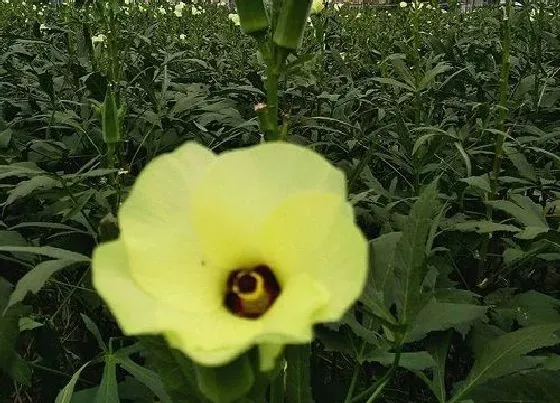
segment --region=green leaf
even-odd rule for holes
[[[12,191],[10,191],[7,199],[3,205],[7,206],[24,197],[29,195],[34,192],[39,191],[43,191],[52,189],[52,188],[60,186],[60,183],[56,180],[49,176],[43,175],[39,175],[31,178],[30,180],[26,181],[19,182]]]
[[[401,353],[399,363],[400,367],[413,371],[417,371],[432,368],[437,364],[429,353],[425,351],[419,352],[409,352]],[[390,366],[393,364],[395,357],[395,353],[375,351],[370,352],[372,353],[364,356],[364,361],[378,362],[385,366]]]
[[[527,372],[492,380],[482,385],[474,391],[471,395],[474,401],[478,403],[511,402],[522,403],[547,403],[560,402],[560,372],[556,371],[544,371],[540,370]]]
[[[13,176],[33,176],[38,174],[45,173],[35,163],[29,162],[22,162],[20,163],[15,163],[8,165],[0,165],[0,179]]]
[[[437,199],[436,181],[427,186],[413,206],[405,222],[402,236],[397,244],[398,252],[395,257],[395,274],[397,285],[396,297],[400,323],[405,324],[410,322],[421,307],[421,290],[423,281],[427,271],[425,260],[425,245],[430,232],[433,219],[440,210],[440,203]]]
[[[311,391],[310,363],[311,359],[311,346],[307,344],[303,345],[290,345],[286,347],[286,360],[288,364],[287,370],[286,387],[286,401],[292,403],[308,403],[313,402]]]
[[[457,149],[460,153],[462,157],[465,164],[465,166],[467,170],[467,174],[469,177],[472,176],[472,165],[470,157],[466,152],[464,149],[463,145],[459,142],[455,142],[454,144]]]
[[[246,395],[251,389],[255,381],[255,377],[249,357],[249,353],[244,353],[233,361],[225,365],[218,367],[209,367],[198,365],[194,365],[194,371],[199,389],[208,399],[215,403],[228,403],[236,401]]]
[[[410,92],[413,92],[414,90],[412,87],[405,83],[391,78],[388,78],[374,77],[373,80],[378,82],[382,84],[387,84],[392,86],[396,88],[399,88],[404,89]]]
[[[452,332],[450,332],[435,334],[429,337],[426,344],[426,348],[432,357],[435,363],[432,380],[430,380],[425,377],[421,377],[428,385],[440,403],[444,403],[446,400],[446,385],[445,381],[446,377],[445,369],[447,356],[451,339]]]
[[[505,145],[504,150],[507,156],[518,171],[521,176],[531,181],[536,182],[537,180],[537,175],[535,169],[528,161],[524,154],[512,147]]]
[[[141,344],[146,350],[148,363],[158,372],[167,394],[174,403],[191,403],[208,402],[198,391],[193,362],[182,353],[169,347],[163,338],[159,336],[144,336],[139,339]]]
[[[29,331],[27,330],[32,330],[38,327],[42,327],[44,325],[41,323],[37,322],[31,318],[29,317],[21,317],[18,322],[18,325],[20,332]]]
[[[560,323],[551,324],[527,327],[514,332],[505,334],[483,345],[469,374],[451,400],[452,403],[457,402],[464,398],[469,396],[471,392],[481,385],[489,380],[501,377],[518,371],[522,369],[527,369],[527,360],[523,360],[525,354],[537,349],[558,344],[560,341]]]
[[[410,330],[406,333],[405,340],[408,342],[416,341],[421,339],[429,332],[446,330],[453,327],[463,326],[472,322],[485,314],[488,308],[484,306],[439,302],[432,300],[425,305],[417,315]]]
[[[484,192],[490,193],[491,191],[489,176],[488,174],[483,174],[485,175],[477,176],[472,176],[465,178],[461,178],[460,181],[466,183],[470,186],[481,190]]]
[[[116,376],[116,361],[115,357],[111,354],[105,354],[105,365],[98,391],[97,391],[95,403],[119,403],[120,401],[118,391],[117,381]]]
[[[545,219],[543,211],[539,211],[533,207],[534,203],[525,196],[516,195],[519,196],[515,199],[516,203],[504,200],[498,200],[489,202],[493,208],[503,211],[511,215],[518,221],[528,227],[542,227],[548,230],[548,226]]]
[[[454,68],[449,64],[444,62],[439,62],[435,67],[427,71],[422,79],[419,84],[418,90],[422,91],[423,90],[428,88],[435,80],[438,75],[446,72]]]
[[[517,232],[522,231],[516,227],[511,225],[498,223],[486,220],[481,220],[479,221],[470,221],[460,222],[453,225],[449,229],[466,232],[489,233],[499,231],[513,232]]]
[[[560,300],[533,290],[517,295],[503,307],[511,310],[517,321],[522,326],[538,325],[550,323],[560,323]]]
[[[4,312],[0,317],[0,376],[3,371],[16,381],[27,385],[31,385],[31,370],[27,362],[22,359],[15,349],[19,334],[19,322],[20,318],[27,314],[29,310],[21,305],[17,305],[5,310],[12,287],[4,278],[0,277],[0,312]]]
[[[81,366],[73,375],[69,382],[59,393],[56,398],[55,403],[70,403],[71,401],[75,386],[80,376],[82,371],[91,363],[89,361]]]
[[[28,292],[35,294],[40,291],[47,281],[54,273],[75,263],[74,261],[68,260],[51,260],[40,263],[22,277],[18,282],[13,292],[10,296],[6,309],[19,302],[23,301]]]
[[[81,313],[80,315],[89,332],[93,334],[96,339],[99,346],[103,351],[108,351],[108,350],[107,346],[103,340],[100,332],[99,329],[95,323],[86,315]]]
[[[387,308],[387,304],[392,304],[392,288],[394,281],[395,257],[399,240],[401,239],[402,233],[398,232],[393,232],[384,234],[370,242],[370,263],[371,271],[367,282],[360,300],[370,309],[372,313],[385,320],[394,323],[394,319]]]
[[[23,253],[27,253],[36,254],[53,258],[58,259],[70,261],[75,262],[89,262],[89,258],[79,253],[63,249],[46,246],[40,247],[33,247],[11,246],[0,246],[0,252]]]
[[[11,230],[23,228],[38,228],[53,229],[57,229],[65,231],[79,232],[80,233],[89,234],[89,232],[78,229],[64,224],[47,222],[24,222],[16,225],[10,228]]]
[[[157,373],[139,365],[127,357],[119,357],[117,351],[116,358],[118,363],[122,368],[128,372],[137,380],[149,388],[159,399],[163,403],[170,403],[172,402],[165,390],[162,380]]]

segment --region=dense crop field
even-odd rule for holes
[[[437,6],[437,2],[379,6],[329,6],[309,18],[301,47],[289,54],[279,70],[271,69],[272,39],[244,34],[228,6],[185,1],[185,6],[163,1],[100,1],[91,5],[49,5],[29,0],[0,0],[0,395],[0,402],[328,402],[560,402],[560,375],[560,3],[535,0],[519,6],[509,1],[464,12],[459,5]],[[314,323],[312,344],[295,344],[291,338],[270,372],[259,372],[255,356],[271,340],[254,338],[248,351],[222,367],[206,366],[186,349],[169,348],[158,332],[126,331],[92,275],[91,256],[97,246],[116,239],[123,227],[120,210],[140,173],[156,159],[188,142],[196,142],[219,154],[269,141],[275,137],[321,155],[345,173],[346,187],[357,224],[369,243],[369,276],[361,295],[338,322]],[[181,170],[197,170],[189,165],[165,175],[144,197],[165,200],[182,191],[166,184]],[[204,220],[205,228],[221,228],[228,207],[208,199],[212,214]],[[152,242],[164,256],[181,228],[168,228],[162,240],[154,231]],[[315,261],[328,265],[329,253],[346,241],[315,249]],[[327,206],[318,202],[301,217],[321,221]],[[152,259],[153,270],[165,278],[166,260]],[[246,171],[239,183],[261,180],[258,172]],[[278,236],[279,243],[305,249],[292,238]],[[340,283],[350,282],[344,264],[337,268]],[[276,170],[290,172],[290,161],[279,161]],[[146,223],[160,213],[144,211]],[[137,315],[149,314],[138,301]],[[309,300],[321,293],[308,288]],[[286,314],[285,327],[296,326]],[[240,197],[231,189],[231,204]],[[278,114],[272,104],[277,90]],[[296,176],[307,176],[305,164]],[[225,331],[223,340],[235,337]]]

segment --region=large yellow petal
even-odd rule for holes
[[[129,264],[124,243],[120,239],[101,245],[95,249],[92,259],[92,273],[93,285],[104,300],[118,321],[120,326],[124,333],[128,335],[157,333],[174,329],[179,324],[184,323],[184,313],[176,307],[165,304],[154,298],[137,285],[129,271]]]
[[[128,335],[149,334],[164,334],[171,345],[200,363],[208,365],[219,365],[231,360],[251,347],[253,341],[262,331],[262,322],[245,319],[234,316],[221,307],[215,308],[214,312],[203,314],[198,312],[188,313],[176,306],[167,304],[147,293],[137,285],[129,270],[129,264],[125,247],[121,239],[101,245],[95,250],[92,261],[93,284],[116,318],[123,332]]]
[[[210,166],[194,196],[192,204],[192,216],[196,231],[199,235],[207,256],[219,267],[238,267],[261,263],[265,257],[260,254],[258,229],[270,214],[275,209],[288,197],[301,191],[315,190],[333,194],[344,199],[346,190],[343,173],[318,154],[303,147],[284,143],[270,143],[225,153],[219,156],[216,162]]]
[[[329,296],[328,303],[316,312],[314,321],[334,321],[339,319],[347,308],[357,299],[361,292],[367,276],[367,243],[354,221],[351,206],[336,195],[316,192],[308,192],[291,197],[272,213],[260,234],[263,249],[261,253],[267,256],[267,262],[281,279],[297,277],[305,274],[324,287]]]
[[[130,195],[123,205],[119,214],[121,236],[127,248],[132,276],[143,289],[158,299],[185,310],[202,312],[214,309],[216,305],[221,303],[222,289],[218,286],[225,281],[225,274],[207,264],[192,226],[192,221],[189,214],[192,196],[199,182],[216,157],[210,150],[193,143],[187,143],[171,153],[160,156],[146,166],[138,178]]]

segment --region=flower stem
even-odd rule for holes
[[[288,53],[286,49],[278,46],[272,45],[271,55],[268,61],[266,83],[265,87],[266,89],[267,104],[268,108],[267,123],[265,131],[265,137],[266,141],[273,141],[279,138],[278,114],[279,108],[279,95],[278,97],[279,80],[280,74],[284,65]]]

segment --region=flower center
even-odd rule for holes
[[[263,315],[274,303],[280,292],[280,286],[272,270],[268,266],[260,265],[250,269],[241,269],[233,270],[228,277],[226,294],[224,300],[224,305],[235,315],[247,318],[257,318]]]

